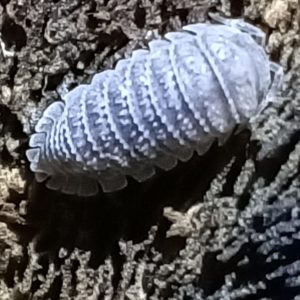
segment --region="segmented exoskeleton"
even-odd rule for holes
[[[153,176],[156,167],[166,170],[172,169],[176,165],[178,160],[187,161],[196,150],[200,155],[207,151],[212,143],[217,139],[223,143],[237,125],[244,125],[271,101],[281,76],[281,68],[270,62],[263,48],[264,35],[261,30],[240,20],[228,20],[215,15],[214,20],[225,24],[194,24],[183,27],[182,31],[169,33],[162,39],[149,42],[149,50],[136,50],[129,59],[120,60],[114,70],[107,70],[94,76],[90,85],[80,85],[68,93],[62,101],[52,103],[45,111],[35,128],[36,132],[30,139],[30,148],[27,153],[32,171],[36,172],[37,181],[47,180],[47,187],[70,194],[91,195],[98,192],[98,182],[106,193],[126,187],[126,175],[132,176],[138,181],[143,181]]]

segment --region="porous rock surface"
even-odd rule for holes
[[[300,283],[300,182],[299,171],[300,149],[300,78],[299,3],[295,0],[219,1],[189,0],[179,1],[157,0],[96,0],[92,1],[64,0],[40,1],[0,0],[0,265],[0,299],[235,299],[299,299]],[[130,55],[132,49],[145,46],[148,40],[185,24],[205,21],[207,9],[222,11],[227,16],[241,16],[264,29],[268,36],[267,48],[272,59],[283,65],[285,73],[283,89],[276,102],[254,122],[251,131],[245,131],[233,137],[221,148],[216,145],[203,157],[197,157],[167,173],[160,172],[154,179],[139,185],[132,180],[125,190],[112,194],[102,194],[86,199],[66,196],[48,190],[34,182],[24,155],[30,133],[45,107],[77,84],[88,82],[93,74],[113,66],[119,58]]]

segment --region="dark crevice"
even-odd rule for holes
[[[41,48],[43,49],[44,48],[48,48],[46,47],[50,44],[49,43],[45,37],[45,33],[47,26],[48,22],[50,19],[49,14],[45,14],[44,17],[44,18],[41,30],[42,42]]]
[[[244,0],[230,0],[230,10],[232,17],[241,17],[244,13]]]
[[[126,46],[128,44],[129,40],[129,39],[125,33],[123,32],[121,28],[118,29],[114,30],[113,30],[110,35],[109,38],[109,45],[110,49],[105,57],[109,57],[113,55],[119,50]]]
[[[14,260],[11,259],[8,266],[7,271],[5,274],[4,279],[9,288],[13,288],[15,283],[14,276],[18,275],[18,277],[22,280],[24,275],[24,271],[25,271],[29,261],[28,256],[27,248],[23,246],[22,251],[22,259],[21,261],[13,259]],[[15,299],[24,299],[20,297]]]
[[[2,151],[0,153],[0,160],[1,164],[5,167],[5,166],[9,166],[14,160],[14,159],[7,149],[6,145],[5,144],[2,148]]]
[[[144,28],[146,21],[146,12],[145,8],[141,6],[140,2],[139,2],[136,7],[135,11],[134,12],[134,21],[138,28]]]
[[[275,49],[277,50],[270,53],[270,60],[276,62],[278,62],[279,61],[281,56],[282,56],[282,48],[277,48],[279,49]]]
[[[32,29],[32,21],[29,19],[25,19],[25,23],[26,27],[30,29],[31,27]]]
[[[252,226],[255,231],[259,233],[263,233],[265,230],[264,223],[265,225],[265,218],[261,215],[255,215],[257,216],[253,216],[252,222]]]
[[[2,38],[8,49],[9,49],[13,46],[15,46],[16,51],[20,51],[25,45],[26,47],[27,38],[26,33],[22,26],[19,25],[15,23],[13,19],[12,19],[6,15],[4,18],[2,26],[1,33]]]
[[[1,122],[3,125],[3,127],[0,133],[3,135],[3,134],[10,133],[11,137],[17,139],[25,138],[26,136],[23,131],[23,127],[16,114],[11,113],[10,109],[6,106],[0,104],[0,118]]]
[[[97,28],[99,23],[99,19],[95,17],[94,17],[91,13],[88,17],[86,25],[89,29],[93,30]]]
[[[10,88],[13,88],[14,84],[15,77],[18,71],[18,65],[19,61],[17,56],[14,56],[13,59],[13,64],[9,70],[9,74],[8,72],[9,77],[9,81],[7,83]]]
[[[189,12],[189,10],[187,9],[176,9],[176,15],[178,15],[180,19],[183,24],[187,24],[187,19]]]
[[[237,202],[237,209],[242,210],[248,205],[251,197],[251,194],[248,188],[252,186],[252,182],[254,181],[252,181],[248,183],[246,188],[242,195],[239,198]]]
[[[97,53],[99,53],[103,52],[106,47],[111,47],[113,45],[114,41],[112,39],[111,35],[104,32],[102,32],[98,34],[97,39],[97,47],[94,52]]]
[[[166,30],[167,22],[168,22],[171,15],[171,14],[168,10],[168,0],[164,0],[161,2],[160,9],[160,14],[162,22],[161,21],[160,33],[164,33]]]
[[[126,46],[129,41],[129,39],[125,33],[123,32],[121,28],[114,30],[111,32],[111,38],[112,44],[114,47],[114,51],[116,51]]]
[[[0,0],[0,4],[4,7],[11,1],[9,0]]]
[[[47,79],[47,83],[45,87],[45,91],[51,91],[56,90],[57,86],[61,83],[65,74],[63,73],[60,74],[58,73],[54,75],[48,75]]]
[[[250,136],[250,131],[245,131],[240,134],[240,138],[239,140],[240,144],[232,148],[234,149],[236,148],[235,160],[227,176],[226,177],[226,183],[223,188],[223,190],[221,194],[222,197],[230,196],[233,194],[234,190],[234,186],[236,182],[237,178],[238,178],[246,160],[246,150],[247,150],[246,146],[249,140]]]
[[[274,152],[271,158],[266,158],[261,161],[256,162],[256,173],[257,177],[262,177],[266,179],[268,183],[269,183],[274,180],[275,177],[278,173],[281,167],[287,160],[290,154],[294,149],[296,145],[300,140],[300,131],[292,134],[289,139],[289,143],[281,146],[277,148],[275,154]]]
[[[229,272],[233,267],[223,263],[217,260],[217,255],[220,253],[212,252],[207,252],[203,257],[203,263],[201,275],[199,276],[199,280],[198,284],[203,287],[203,291],[206,296],[213,294],[214,292],[224,284],[224,278],[225,274],[228,274]]]
[[[43,95],[43,93],[42,89],[37,89],[39,90],[31,90],[30,93],[30,100],[37,102],[39,102],[41,99]],[[42,82],[42,86],[43,84],[45,82]]]
[[[95,55],[94,51],[90,50],[85,50],[87,51],[82,51],[79,57],[78,62],[79,62],[83,63],[84,67],[86,67],[94,60],[95,56]]]
[[[47,293],[45,298],[48,299],[54,299],[52,300],[59,299],[60,297],[60,293],[62,289],[62,276],[61,276],[54,278],[54,281],[49,289],[48,293]]]

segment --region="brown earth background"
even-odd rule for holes
[[[208,299],[300,299],[300,180],[299,173],[300,151],[300,85],[299,4],[297,0],[224,0],[220,1],[180,0],[92,0],[88,1],[70,0],[0,0],[0,221],[0,299]],[[285,76],[282,91],[275,102],[253,123],[252,129],[233,136],[223,148],[216,145],[204,156],[197,157],[167,173],[160,172],[150,181],[139,185],[131,179],[129,186],[121,192],[84,199],[59,194],[35,183],[24,154],[28,144],[28,137],[45,107],[78,84],[89,82],[93,74],[114,66],[120,58],[129,56],[134,49],[146,46],[148,41],[185,24],[206,21],[208,10],[221,12],[229,17],[242,17],[264,30],[268,35],[267,50],[272,60],[279,62],[284,68]]]

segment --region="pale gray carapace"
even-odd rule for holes
[[[80,85],[65,95],[64,100],[52,103],[44,112],[35,129],[36,133],[31,136],[27,153],[31,169],[35,174],[37,181],[45,181],[48,188],[61,191],[65,193],[87,196],[96,194],[100,184],[104,192],[111,192],[124,188],[127,183],[126,176],[131,176],[138,181],[143,181],[153,176],[157,167],[167,171],[176,166],[178,160],[187,161],[196,150],[200,155],[206,152],[216,139],[222,144],[230,135],[236,126],[246,126],[250,119],[262,111],[268,103],[273,101],[282,80],[282,70],[280,66],[270,61],[264,49],[265,35],[260,29],[241,20],[227,19],[212,13],[212,23],[186,25],[181,31],[166,34],[163,39],[153,41],[149,43],[149,50],[136,50],[129,59],[120,60],[114,69],[104,71],[94,76],[90,84]]]

